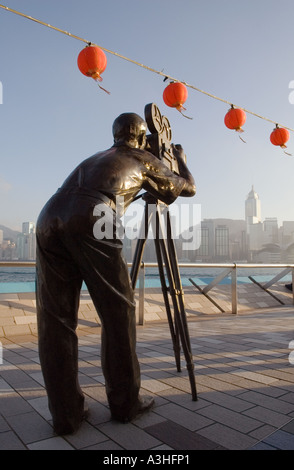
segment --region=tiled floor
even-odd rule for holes
[[[237,315],[217,313],[188,315],[188,323],[194,362],[198,401],[192,401],[190,381],[187,374],[185,361],[182,354],[182,372],[177,372],[169,328],[166,321],[149,321],[137,328],[137,348],[142,377],[142,393],[155,396],[155,406],[153,410],[129,424],[121,424],[111,421],[106,398],[100,359],[100,326],[92,319],[82,319],[83,324],[79,331],[79,379],[89,405],[90,415],[76,434],[61,437],[54,434],[38,358],[37,335],[33,329],[22,334],[2,336],[2,363],[0,367],[0,450],[63,450],[86,449],[107,451],[126,450],[172,450],[177,451],[226,449],[230,450],[277,449],[294,450],[294,364],[291,364],[289,344],[294,338],[294,307],[289,305],[244,312]],[[149,305],[161,305],[159,298]],[[15,299],[13,309],[21,308]],[[33,311],[29,310],[26,315],[32,315]]]

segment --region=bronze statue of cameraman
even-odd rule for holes
[[[140,397],[140,369],[136,353],[136,328],[134,294],[126,262],[122,256],[122,241],[115,229],[111,239],[107,236],[97,236],[93,229],[99,217],[117,229],[121,226],[119,218],[142,189],[167,204],[171,204],[179,195],[189,197],[195,194],[194,180],[185,163],[182,149],[173,147],[173,156],[178,163],[177,174],[158,158],[145,149],[147,125],[141,117],[133,113],[124,113],[114,120],[113,127],[114,145],[107,150],[99,152],[80,163],[46,204],[40,213],[37,223],[36,295],[39,345],[39,355],[55,431],[59,434],[73,433],[77,430],[85,416],[84,396],[78,382],[78,339],[76,333],[81,285],[85,282],[100,319],[102,327],[102,354],[101,358],[109,406],[112,418],[124,422],[129,421],[152,406],[154,400]],[[104,208],[102,212],[97,213],[97,206]]]

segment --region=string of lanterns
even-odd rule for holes
[[[270,141],[275,146],[279,146],[283,149],[287,148],[286,144],[290,137],[289,130],[294,132],[294,129],[287,127],[281,127],[273,121],[244,108],[236,107],[227,101],[186,83],[165,75],[164,73],[130,59],[110,50],[100,47],[80,37],[44,22],[40,20],[0,4],[0,8],[35,22],[87,44],[85,48],[80,53],[77,61],[80,71],[85,75],[94,79],[100,88],[109,94],[111,93],[100,85],[102,79],[101,74],[105,71],[107,64],[107,58],[104,51],[108,52],[157,74],[165,77],[164,80],[170,79],[171,83],[166,87],[163,93],[163,100],[167,106],[177,109],[185,117],[189,117],[183,114],[184,109],[184,104],[188,97],[187,86],[212,98],[216,99],[225,103],[230,104],[231,108],[225,116],[224,121],[227,128],[242,134],[243,130],[242,126],[246,123],[246,112],[269,122],[275,123],[275,128],[270,135]],[[288,155],[292,154],[283,151]]]
[[[107,64],[107,59],[105,54],[102,49],[95,45],[89,44],[83,49],[82,49],[78,56],[77,63],[79,69],[85,76],[93,78],[96,82],[101,82],[102,80],[101,74],[105,71]],[[177,109],[185,118],[187,116],[182,113],[187,109],[183,106],[188,97],[188,90],[184,83],[177,81],[171,81],[166,87],[163,92],[163,102],[169,107]],[[244,110],[231,105],[230,109],[226,114],[224,118],[224,123],[226,127],[239,133],[244,132],[243,127],[246,121],[247,116]],[[291,136],[289,132],[286,128],[282,128],[277,125],[270,135],[270,141],[275,146],[279,146],[283,149],[287,148],[286,144]],[[102,87],[98,84],[98,86],[108,93],[110,93]],[[285,152],[287,155],[291,155],[289,153]],[[243,142],[245,141],[240,137]]]

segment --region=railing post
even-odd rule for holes
[[[144,307],[145,287],[145,268],[144,263],[141,263],[141,265],[139,271],[139,288],[138,286],[139,294],[139,308],[138,306],[139,312],[139,317],[138,319],[139,325],[144,325],[145,322],[144,317]]]
[[[237,284],[237,268],[236,263],[232,269],[231,276],[231,285],[232,293],[231,291],[232,301],[232,314],[237,314],[238,312],[238,303]]]

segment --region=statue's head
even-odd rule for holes
[[[112,129],[113,133],[114,141],[116,144],[121,143],[125,143],[130,146],[136,148],[144,148],[146,143],[146,137],[147,125],[145,121],[138,115],[134,113],[123,113],[115,119]]]

